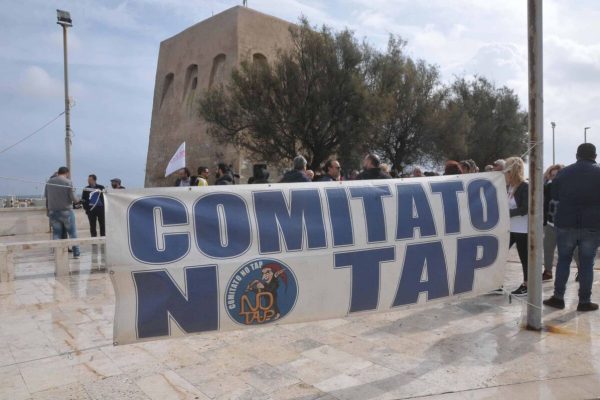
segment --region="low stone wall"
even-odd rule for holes
[[[44,207],[27,207],[23,208],[0,208],[0,240],[5,237],[28,235],[38,235],[50,232],[49,225],[49,221]],[[89,225],[87,217],[83,209],[74,210],[76,216],[78,233],[89,232]]]

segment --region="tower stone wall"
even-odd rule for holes
[[[231,145],[222,145],[207,134],[207,124],[198,115],[198,101],[200,96],[213,85],[227,82],[233,69],[245,59],[271,62],[276,56],[279,49],[288,47],[291,42],[289,29],[290,23],[238,5],[195,25],[164,41],[160,45],[154,93],[152,117],[146,167],[145,187],[168,186],[174,183],[175,177],[164,177],[164,172],[171,157],[182,142],[186,141],[186,165],[194,174],[199,166],[209,167],[212,172],[219,161],[233,165],[235,171],[240,173],[242,183],[252,174],[252,163],[262,160],[248,160],[242,152]]]

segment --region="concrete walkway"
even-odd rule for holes
[[[114,309],[114,293],[108,275],[102,271],[103,256],[87,248],[79,261],[72,260],[81,272],[56,280],[52,275],[52,256],[46,251],[29,252],[17,258],[17,280],[0,286],[0,399],[295,399],[299,400],[368,399],[585,399],[600,398],[600,313],[579,313],[575,312],[577,284],[570,278],[566,310],[544,310],[546,329],[542,332],[530,332],[521,328],[526,308],[516,300],[510,305],[506,296],[490,295],[429,307],[309,323],[265,327],[232,332],[203,334],[182,339],[166,340],[112,347],[112,324]],[[520,265],[510,262],[507,270],[506,287],[512,290],[521,280]],[[600,300],[600,284],[594,283],[594,299]],[[552,283],[545,283],[546,296],[552,291]]]

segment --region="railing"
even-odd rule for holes
[[[89,244],[94,245],[105,244],[105,237],[93,237],[91,238],[80,238],[57,240],[46,240],[8,243],[0,243],[0,282],[5,282],[14,280],[15,274],[14,256],[16,252],[20,252],[29,250],[48,249],[54,249],[55,263],[55,272],[56,276],[66,276],[70,274],[68,250],[72,246]]]

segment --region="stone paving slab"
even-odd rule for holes
[[[40,251],[18,256],[17,280],[0,285],[0,399],[187,399],[382,400],[418,398],[435,399],[600,399],[600,313],[576,313],[577,284],[570,278],[565,310],[544,310],[545,330],[539,333],[522,329],[526,308],[520,301],[509,302],[507,296],[489,295],[425,307],[306,323],[261,327],[237,331],[208,333],[182,338],[113,347],[112,342],[112,322],[114,314],[114,293],[108,275],[102,272],[103,255],[91,253],[91,247],[78,262],[79,273],[59,279],[44,275],[50,268],[51,256]],[[521,271],[512,252],[507,269],[505,288],[510,289],[519,285]],[[594,299],[600,299],[600,283],[594,282]],[[544,283],[545,297],[552,292],[552,283]]]

